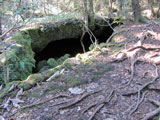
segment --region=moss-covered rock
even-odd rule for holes
[[[35,66],[34,53],[32,50],[31,45],[31,41],[30,37],[26,35],[25,37],[20,33],[18,33],[13,36],[7,39],[5,42],[7,44],[11,43],[11,44],[7,49],[6,51],[7,59],[4,53],[0,54],[0,59],[1,65],[0,63],[0,68],[3,68],[3,63],[6,67],[6,65],[8,61],[9,73],[9,81],[22,80],[26,79],[28,75],[30,75],[32,72],[32,68]],[[0,83],[3,83],[4,81],[4,74],[3,69],[0,69]]]
[[[43,67],[48,65],[46,60],[43,60],[39,62],[38,63],[36,67],[36,72],[40,71]]]
[[[58,65],[58,62],[53,58],[49,58],[47,62],[48,65],[54,67]]]
[[[29,76],[28,77],[28,78],[20,83],[20,87],[24,89],[25,90],[27,90],[31,88],[37,84],[39,82],[41,82],[45,80],[55,73],[57,70],[60,70],[64,68],[64,65],[60,65],[56,67],[45,71],[41,73],[33,74]]]
[[[34,25],[34,26],[23,29],[21,31],[24,35],[27,34],[29,34],[32,40],[32,47],[35,52],[39,52],[43,50],[50,42],[58,40],[74,38],[78,38],[81,35],[82,31],[82,22],[78,21],[80,20],[73,19],[69,19],[67,20],[55,23],[46,23],[39,25]]]

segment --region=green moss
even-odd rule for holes
[[[50,91],[57,90],[55,91],[60,91],[68,89],[68,86],[64,85],[58,86],[60,85],[50,84],[49,84],[47,88],[47,89],[44,90],[44,94]]]
[[[29,92],[26,92],[25,95],[27,97],[32,98],[30,97],[39,98],[40,96],[41,88],[37,88],[37,89],[32,92],[33,93]]]
[[[94,56],[90,56],[89,54],[85,53],[83,54],[78,54],[76,57],[78,60],[85,64],[90,63],[91,63],[96,60]]]
[[[36,70],[37,72],[41,70],[43,67],[48,65],[46,60],[44,60],[40,61],[37,65]]]
[[[71,67],[69,63],[65,62],[64,61],[68,59],[70,56],[69,54],[65,54],[65,55],[57,59],[57,60],[53,58],[49,58],[47,62],[47,66],[48,65],[52,67],[55,67],[62,64],[66,67],[66,68],[71,69]],[[63,63],[64,63],[65,64],[63,64]]]
[[[65,68],[72,70],[72,65],[66,61],[62,64],[66,67]]]
[[[35,63],[34,56],[34,52],[32,50],[31,45],[31,41],[29,37],[23,37],[23,35],[19,32],[18,32],[13,36],[11,37],[6,40],[6,43],[12,43],[12,46],[8,47],[11,48],[6,52],[7,56],[8,59],[6,60],[6,59],[4,54],[0,54],[0,60],[3,64],[7,64],[6,63],[7,60],[8,61],[9,67],[10,79],[9,81],[19,80],[23,80],[27,78],[28,75],[32,73],[32,68],[34,67]],[[3,72],[1,72],[0,77],[0,83],[3,83],[4,79],[3,76]],[[2,67],[2,63],[0,66],[1,67]]]
[[[85,82],[83,80],[77,77],[70,75],[72,76],[62,76],[64,77],[64,81],[68,86],[69,84],[69,87],[76,86],[83,84]],[[70,86],[70,85],[71,85],[72,86]]]
[[[41,81],[45,80],[55,73],[57,70],[60,70],[64,68],[64,66],[62,65],[60,65],[56,67],[45,71],[44,72],[35,74],[29,75],[27,79],[21,82],[20,87],[21,87],[25,90],[27,90],[31,88],[37,84],[39,82],[43,82]]]
[[[58,63],[54,58],[50,58],[49,60],[48,58],[47,64],[50,66],[55,67],[59,64]]]
[[[25,90],[29,89],[36,85],[36,83],[43,81],[45,77],[40,74],[33,74],[29,76],[27,76],[29,77],[25,80],[21,82],[20,87],[21,87]]]
[[[71,82],[73,86],[75,86],[80,85],[82,80],[78,78],[75,77],[75,78],[70,79]]]

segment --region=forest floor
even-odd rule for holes
[[[123,25],[119,27],[118,33],[117,35],[115,31],[115,36],[118,35],[119,36],[115,39],[115,43],[120,43],[124,45],[118,52],[113,52],[114,45],[106,48],[108,52],[100,54],[96,56],[91,52],[85,53],[95,57],[93,61],[86,64],[82,63],[78,60],[74,60],[75,64],[71,70],[64,70],[63,74],[57,77],[53,81],[39,83],[33,88],[27,91],[24,91],[19,98],[25,102],[20,104],[21,108],[17,111],[17,108],[12,107],[9,112],[4,111],[3,115],[9,118],[6,119],[13,120],[142,120],[148,120],[152,117],[152,120],[160,120],[160,81],[159,77],[160,51],[160,24],[152,23],[149,24],[140,24],[132,25],[134,24]],[[78,86],[73,84],[80,80],[81,82]]]

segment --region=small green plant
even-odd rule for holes
[[[55,67],[61,64],[67,59],[71,56],[69,54],[65,54],[65,55],[57,59],[57,60],[53,58],[48,59],[47,64],[52,67]]]

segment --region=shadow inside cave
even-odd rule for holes
[[[70,54],[71,57],[73,57],[77,54],[79,53],[83,53],[83,51],[80,41],[80,37],[82,36],[79,36],[79,38],[69,39],[65,39],[54,41],[48,44],[40,53],[36,53],[35,56],[36,63],[37,63],[42,60],[48,60],[50,58],[58,58],[66,54]],[[106,42],[107,38],[108,38],[112,35],[113,31],[108,25],[108,27],[104,27],[103,29],[97,26],[96,26],[95,30],[93,32],[98,41],[98,43]],[[84,35],[83,43],[85,47],[86,51],[89,51],[89,48],[92,43],[90,39],[90,37],[88,33]],[[95,41],[93,37],[92,36],[92,40]]]

